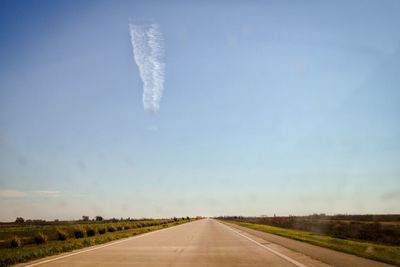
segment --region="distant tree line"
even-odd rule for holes
[[[66,221],[56,219],[52,221],[48,221],[41,219],[25,219],[22,217],[16,217],[14,223],[12,223],[0,222],[1,225],[23,224],[38,225],[43,225],[64,224],[69,222],[71,223],[78,222],[82,223],[103,222],[113,222],[136,221],[141,221],[145,220],[146,221],[159,220],[161,219],[147,218],[129,218],[131,217],[125,218],[121,217],[120,219],[116,218],[105,219],[101,216],[98,215],[91,219],[89,216],[84,215],[82,218],[83,219]],[[184,217],[178,218],[177,217],[169,218],[163,218],[166,219],[170,219],[175,221],[175,222],[179,220],[188,220],[191,218],[188,216]],[[197,219],[200,218],[198,215]]]

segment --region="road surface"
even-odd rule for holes
[[[132,266],[148,267],[163,266],[179,267],[184,266],[196,267],[201,266],[227,266],[255,266],[293,266],[301,267],[324,266],[332,266],[323,261],[299,252],[268,241],[256,233],[251,233],[246,230],[226,225],[211,219],[205,219],[197,221],[117,241],[61,255],[50,257],[26,264],[24,266]],[[363,266],[390,266],[348,255],[354,259],[359,260]],[[358,266],[354,262],[350,262],[348,266]],[[317,250],[321,248],[314,246]],[[332,250],[333,254],[338,253]]]

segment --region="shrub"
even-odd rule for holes
[[[123,227],[119,225],[116,227],[117,231],[119,231],[123,230]]]
[[[126,230],[130,229],[132,227],[128,225],[125,225],[124,228]]]
[[[107,227],[107,231],[110,232],[115,232],[116,230],[116,228],[114,226],[110,225]]]
[[[98,233],[101,234],[105,234],[106,232],[106,228],[102,227],[100,228],[98,228]]]
[[[66,232],[62,230],[58,229],[57,228],[57,232],[58,240],[66,240],[68,237]]]
[[[24,218],[20,217],[17,217],[15,221],[17,223],[24,223],[25,222]]]
[[[17,248],[22,246],[22,242],[21,239],[16,236],[14,236],[10,241],[10,247],[13,248]]]
[[[96,230],[94,228],[90,227],[88,229],[87,227],[86,233],[88,237],[94,236],[96,234]]]
[[[41,244],[46,243],[48,238],[47,237],[46,235],[41,232],[38,233],[34,236],[34,240],[36,244]]]
[[[84,229],[80,228],[75,228],[73,232],[76,239],[77,238],[83,238],[85,233],[84,234]]]

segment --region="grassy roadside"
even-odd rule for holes
[[[287,229],[264,225],[232,221],[226,221],[228,222],[252,229],[261,231],[297,240],[339,251],[371,259],[396,265],[400,265],[400,246],[393,246],[370,243],[336,238],[296,230]]]
[[[18,248],[8,248],[0,250],[0,266],[2,267],[24,262],[40,258],[87,247],[104,243],[123,238],[131,237],[137,235],[185,223],[193,220],[185,220],[183,221],[174,222],[162,225],[158,225],[140,228],[130,229],[117,232],[107,232],[106,234],[77,239],[70,239],[63,241],[53,241],[39,245],[29,245]]]

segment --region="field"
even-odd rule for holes
[[[288,217],[243,217],[239,216],[227,217],[220,217],[220,219],[238,224],[249,228],[283,236],[320,246],[384,262],[400,265],[400,216],[396,215],[363,216],[347,215],[330,216],[320,215],[312,215],[314,216]]]
[[[94,222],[95,221],[49,222],[44,222],[4,223],[0,224],[0,266],[6,266],[68,251],[107,242],[118,239],[132,236],[143,233],[188,222],[192,220],[188,217],[184,218],[133,220],[114,220]]]

